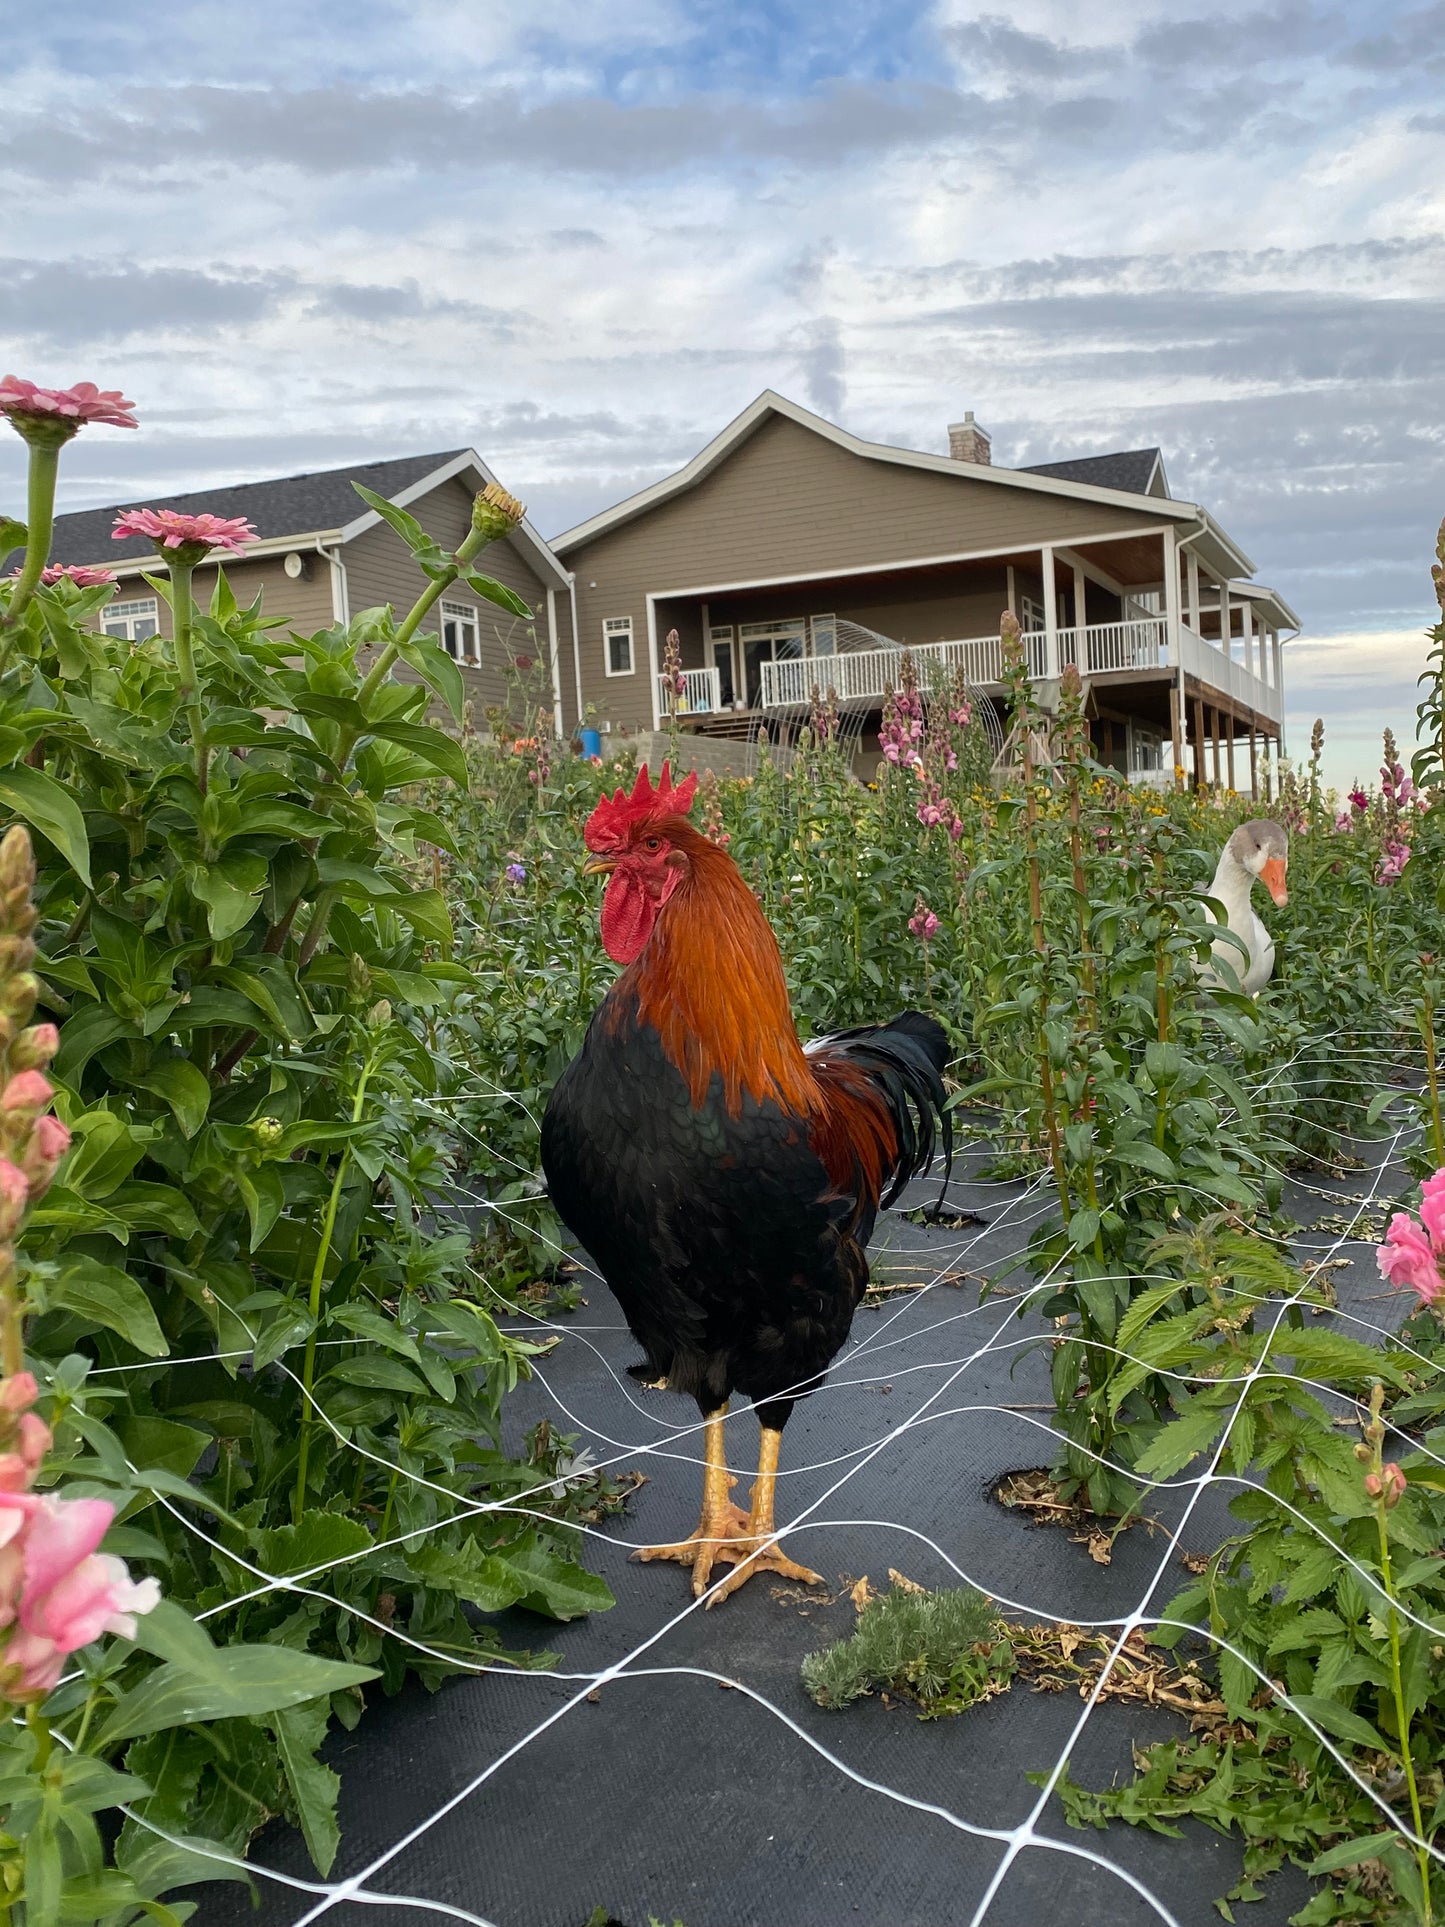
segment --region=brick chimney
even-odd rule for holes
[[[961,423],[950,424],[948,429],[950,457],[958,461],[986,465],[991,465],[991,444],[989,434],[976,424],[973,411],[969,409]]]

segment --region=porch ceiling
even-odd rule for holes
[[[942,588],[978,577],[996,576],[1009,566],[1037,569],[1039,558],[1036,550],[954,562],[925,564],[903,562],[889,570],[840,571],[830,576],[798,582],[746,585],[694,596],[661,592],[660,600],[706,599],[714,607],[741,605],[766,617],[785,598],[791,603],[803,601],[818,609],[829,607],[829,598],[841,589],[866,591],[870,601],[884,598],[891,592],[931,585]]]

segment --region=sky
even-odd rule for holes
[[[1248,1],[1013,0],[1006,14],[968,0],[658,0],[334,1],[175,0],[162,10],[67,0],[7,34],[7,107],[0,129],[0,368],[52,385],[92,378],[137,400],[142,433],[90,430],[66,453],[61,507],[75,508],[471,443],[550,535],[675,469],[767,386],[870,439],[946,453],[946,425],[971,407],[1006,466],[1159,444],[1174,495],[1206,504],[1302,618],[1285,653],[1292,748],[1323,714],[1331,781],[1373,772],[1385,722],[1407,739],[1434,601],[1428,570],[1445,501],[1445,0]],[[0,508],[19,509],[23,448],[0,439]]]

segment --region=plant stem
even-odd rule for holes
[[[1398,1616],[1396,1610],[1386,1520],[1386,1504],[1382,1496],[1375,1505],[1380,1551],[1381,1572],[1389,1602],[1388,1627],[1392,1686],[1402,1764],[1409,1793],[1414,1828],[1418,1841],[1423,1842],[1426,1836],[1410,1744],[1409,1716],[1404,1697],[1401,1664]],[[1415,1850],[1424,1899],[1423,1927],[1430,1927],[1433,1918],[1430,1891],[1430,1855],[1422,1843]]]
[[[5,627],[13,626],[32,597],[48,559],[53,530],[54,502],[61,445],[30,440],[27,501],[27,543],[20,577],[11,597]]]
[[[1442,1121],[1442,1109],[1439,1072],[1433,1016],[1433,999],[1431,986],[1428,979],[1422,991],[1422,1005],[1419,1015],[1419,1023],[1425,1048],[1430,1132],[1437,1169],[1445,1166],[1445,1125]]]
[[[198,787],[203,797],[206,793],[208,778],[208,749],[206,744],[204,710],[200,699],[194,659],[192,581],[195,562],[184,548],[173,552],[167,558],[172,590],[172,614],[174,647],[183,707],[188,719]]]
[[[316,1334],[319,1321],[325,1264],[332,1244],[343,1183],[349,1163],[349,1147],[343,1145],[324,1216],[320,1240],[310,1283],[308,1307],[312,1322],[304,1355],[296,1488],[293,1500],[293,1522],[299,1523],[304,1507],[313,1416],[312,1397],[315,1370]],[[364,1064],[352,1108],[351,1123],[360,1122],[368,1082],[378,1060],[374,1049]]]

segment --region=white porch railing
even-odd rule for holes
[[[720,677],[716,667],[683,669],[684,689],[676,700],[676,714],[681,715],[715,712],[721,708]],[[670,680],[665,674],[659,674],[657,681],[658,714],[664,718],[674,714],[674,691]]]
[[[1056,631],[1056,660],[1050,663],[1047,633],[1035,630],[1022,636],[1032,679],[1041,681],[1057,675],[1072,662],[1084,678],[1131,670],[1178,671],[1179,658],[1170,659],[1167,618],[1153,615],[1120,622]],[[765,711],[805,708],[815,686],[825,692],[831,686],[842,704],[881,700],[889,686],[899,686],[904,646],[898,644],[822,657],[800,657],[761,665],[761,705]],[[1210,643],[1181,627],[1180,642],[1186,672],[1277,721],[1280,715],[1279,693]],[[1002,679],[1002,644],[998,636],[920,644],[909,649],[925,687],[933,675],[961,670],[969,682],[983,689],[998,688]]]

